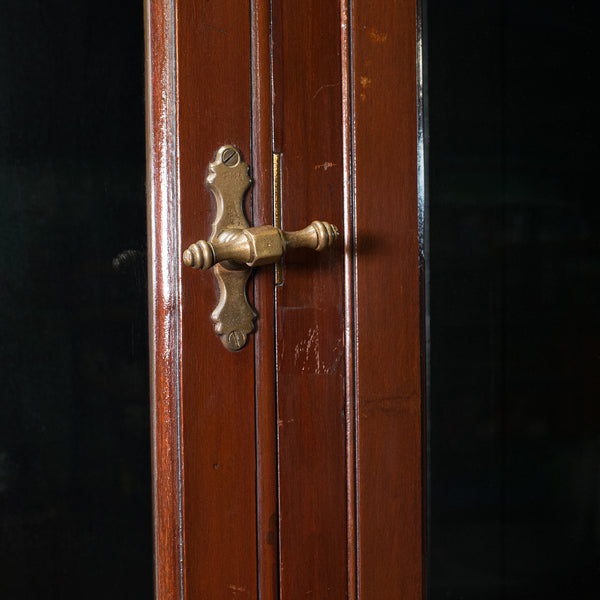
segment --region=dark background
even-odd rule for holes
[[[429,354],[429,595],[430,599],[504,599],[597,598],[600,587],[600,206],[598,190],[597,84],[598,62],[591,52],[597,44],[597,16],[590,1],[426,1],[426,39],[428,96]]]
[[[0,598],[148,599],[152,597],[152,546],[145,255],[143,25],[142,2],[0,0]]]

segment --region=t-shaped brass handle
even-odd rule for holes
[[[301,231],[287,232],[269,225],[250,227],[243,213],[243,198],[251,182],[248,172],[249,167],[242,159],[240,151],[232,145],[219,148],[213,162],[209,164],[209,174],[206,181],[217,203],[217,213],[209,240],[201,240],[190,245],[183,255],[184,264],[197,270],[207,270],[214,266],[213,272],[219,284],[220,292],[219,302],[211,316],[217,334],[226,348],[231,351],[238,351],[245,345],[248,335],[253,331],[256,314],[246,298],[246,283],[253,267],[277,262],[289,248],[305,247],[319,251],[333,244],[339,235],[338,228],[324,221],[314,221]]]
[[[304,247],[320,251],[332,245],[339,236],[338,228],[326,222],[320,221],[313,221],[310,225],[300,231],[286,232],[270,225],[241,229],[223,230],[213,242],[201,240],[191,245],[183,254],[183,261],[185,265],[196,269],[206,270],[218,263],[229,261],[251,267],[275,263],[288,249]]]

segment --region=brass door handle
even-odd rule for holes
[[[184,264],[197,270],[207,270],[214,266],[213,273],[219,284],[220,294],[219,302],[211,316],[217,334],[226,348],[231,351],[238,351],[245,345],[248,335],[253,331],[256,313],[248,302],[246,295],[246,284],[253,267],[277,262],[288,249],[304,247],[319,251],[332,245],[339,236],[338,228],[324,221],[314,221],[304,229],[289,233],[270,225],[250,227],[243,213],[243,198],[251,183],[248,173],[249,166],[244,162],[238,149],[230,145],[219,148],[214,161],[209,164],[209,172],[206,181],[217,203],[217,213],[209,240],[201,240],[190,245],[183,255]]]
[[[275,263],[288,249],[304,247],[320,251],[332,245],[338,237],[339,233],[335,226],[323,221],[313,221],[310,225],[301,230],[293,232],[286,232],[270,225],[241,229],[224,230],[213,242],[201,240],[189,246],[182,256],[184,264],[195,269],[207,270],[216,264],[228,261],[238,264],[244,264],[251,267]]]

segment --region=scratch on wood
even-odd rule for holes
[[[227,587],[232,590],[233,590],[234,594],[238,592],[247,593],[247,591],[245,588],[233,585],[234,584],[232,584]]]
[[[336,163],[330,162],[324,162],[323,164],[319,164],[315,165],[314,169],[317,170],[322,169],[326,171],[330,168],[337,166]]]
[[[368,77],[364,76],[360,76],[360,84],[362,88],[362,91],[360,95],[361,100],[364,101],[366,98],[366,90],[371,86],[372,80]]]
[[[320,355],[320,333],[319,326],[317,323],[314,327],[310,327],[305,337],[295,345],[294,352],[294,363],[303,373],[318,374],[331,374],[335,373],[343,357],[343,353],[341,350],[342,344],[341,340],[337,339],[334,351],[334,360],[328,364],[325,360],[322,361]]]
[[[212,26],[205,24],[203,24],[202,27],[203,29],[220,32],[221,33],[225,35],[227,35],[227,32],[224,30],[220,28]]]
[[[420,396],[415,390],[404,395],[377,398],[366,397],[361,400],[361,417],[366,419],[372,416],[385,415],[388,417],[403,417],[407,415],[415,416],[421,412],[421,403]]]
[[[367,32],[369,37],[373,42],[378,43],[383,43],[387,41],[388,35],[387,33],[383,33],[379,32],[374,28],[372,28]]]
[[[319,326],[317,325],[313,328],[309,328],[308,335],[296,345],[294,353],[295,365],[301,365],[301,371],[305,372],[310,363],[315,362],[315,366],[310,370],[314,373],[320,373],[321,369],[319,347]]]
[[[326,88],[335,87],[339,85],[338,83],[333,83],[331,84],[327,84],[323,85],[320,87],[319,88],[313,96],[313,101],[321,91]]]

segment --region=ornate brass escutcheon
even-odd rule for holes
[[[246,344],[248,336],[254,329],[256,313],[249,303],[246,294],[246,285],[253,267],[277,262],[288,248],[308,247],[319,251],[333,244],[339,234],[335,226],[322,221],[314,221],[304,229],[294,232],[287,232],[269,225],[250,227],[243,213],[243,197],[252,183],[248,173],[249,167],[242,159],[240,151],[232,145],[219,147],[214,161],[209,164],[209,172],[206,181],[217,203],[217,212],[209,241],[201,240],[191,245],[183,254],[184,264],[195,269],[206,270],[214,266],[214,273],[219,285],[219,301],[211,316],[217,334],[226,348],[231,351],[238,351]]]

